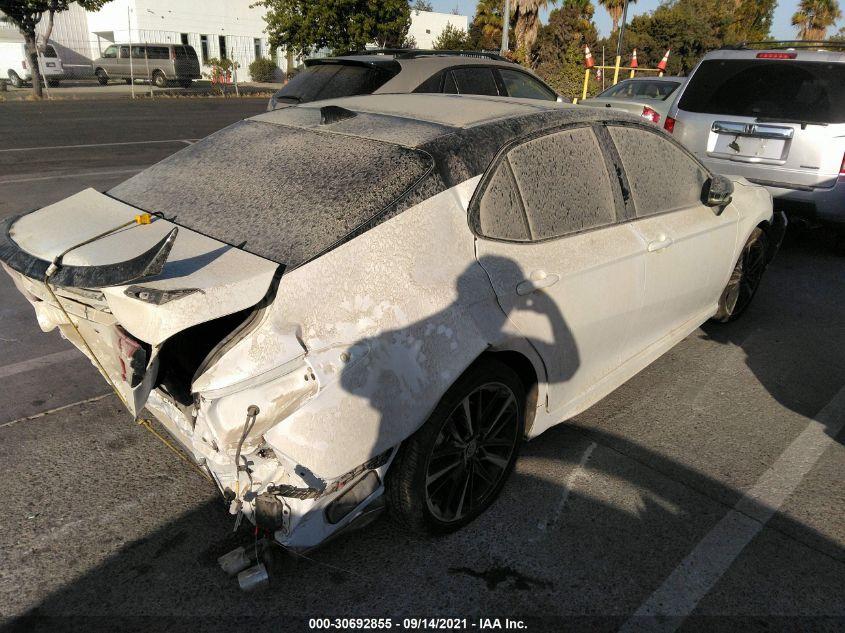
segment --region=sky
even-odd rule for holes
[[[772,30],[772,35],[778,39],[792,39],[796,38],[796,33],[790,22],[798,4],[800,0],[780,0],[775,11]],[[435,10],[447,13],[452,11],[457,7],[460,14],[472,17],[475,10],[476,0],[431,0]],[[608,35],[611,27],[611,21],[606,11],[601,6],[596,7],[595,21],[600,35]],[[629,19],[635,15],[652,11],[660,4],[660,0],[640,0],[636,4],[629,5]],[[833,33],[845,24],[844,18],[828,34]],[[845,1],[842,5],[845,10]],[[543,15],[544,22],[547,16]],[[595,0],[593,5],[598,5]]]

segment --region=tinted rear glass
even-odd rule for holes
[[[664,81],[656,81],[624,81],[606,90],[598,95],[599,98],[604,97],[635,99],[645,98],[659,100],[666,100],[676,91],[680,84],[676,82]]]
[[[277,98],[287,98],[299,102],[303,102],[366,94],[371,94],[389,80],[395,74],[384,69],[353,65],[337,64],[318,64],[297,75],[275,94]]]
[[[679,109],[691,112],[825,123],[845,123],[845,64],[783,60],[742,59],[738,60],[708,60],[703,62],[693,75],[679,102]]]
[[[43,56],[47,58],[57,58],[57,54],[53,46],[51,45],[47,45],[44,50]]]
[[[112,189],[109,194],[143,210],[159,212],[176,223],[265,258],[293,267],[310,260],[377,216],[417,183],[429,171],[429,156],[401,146],[361,138],[245,120],[216,133],[171,156]]]
[[[492,71],[488,68],[461,68],[451,70],[459,93],[464,94],[498,96],[498,89]]]
[[[196,59],[196,53],[192,46],[175,46],[174,48],[176,59],[184,59],[188,58],[192,59]]]

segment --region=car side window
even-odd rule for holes
[[[443,92],[447,94],[458,94],[458,90],[456,82],[452,72],[447,72],[444,81],[443,88]]]
[[[491,68],[470,67],[468,68],[455,68],[451,72],[459,94],[485,95],[496,96],[499,94],[497,85]],[[449,92],[445,87],[443,92]]]
[[[110,46],[103,52],[102,57],[105,58],[116,58],[118,49],[117,46]]]
[[[543,240],[616,223],[616,208],[611,177],[608,171],[602,150],[591,127],[583,127],[561,131],[534,139],[511,150],[508,156],[524,205],[532,239]]]
[[[557,99],[557,95],[552,92],[541,83],[525,73],[508,69],[499,69],[500,75],[506,88],[509,97],[549,100],[554,101]]]
[[[484,237],[512,241],[540,241],[613,224],[617,221],[614,185],[597,138],[591,128],[582,127],[560,131],[533,139],[511,149],[497,167],[489,181],[479,202],[477,229]]]
[[[607,127],[620,155],[630,188],[637,216],[642,217],[669,212],[701,204],[702,189],[709,175],[702,166],[674,143],[655,132],[634,127],[611,125]]]
[[[489,182],[479,203],[478,214],[478,220],[480,233],[488,238],[524,242],[530,241],[530,231],[524,209],[509,161],[505,158],[499,164]]]
[[[120,49],[120,56],[123,60],[123,58],[129,59],[130,50],[129,46],[121,46]]]

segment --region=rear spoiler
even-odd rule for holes
[[[174,227],[165,237],[148,250],[129,260],[106,265],[84,266],[64,265],[56,261],[57,269],[50,276],[51,285],[67,287],[94,288],[123,285],[160,274],[174,244],[178,229]],[[13,225],[23,216],[17,215],[3,221],[0,225],[0,260],[12,269],[30,278],[40,281],[45,281],[48,269],[54,262],[41,259],[23,250],[12,238],[10,233]]]

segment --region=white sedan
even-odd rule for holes
[[[513,467],[520,443],[586,409],[652,362],[708,319],[732,320],[748,306],[785,227],[765,188],[712,174],[666,133],[623,112],[502,98],[447,95],[378,95],[304,104],[241,121],[177,153],[104,194],[91,190],[5,223],[0,234],[0,258],[46,331],[56,327],[93,361],[134,416],[146,407],[215,482],[233,513],[248,518],[273,541],[293,549],[309,549],[385,506],[414,531],[448,532],[466,524],[492,503]]]

